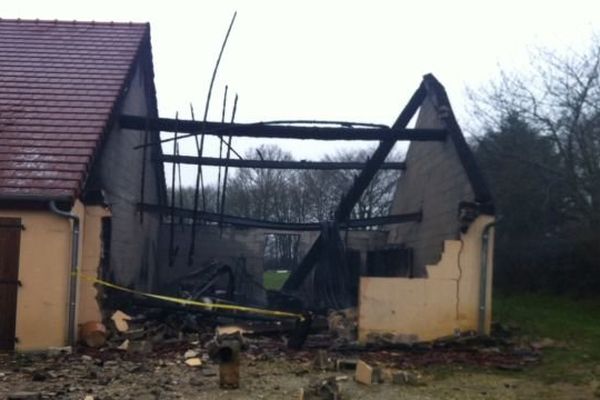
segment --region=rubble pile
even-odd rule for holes
[[[90,400],[135,399],[149,400],[185,398],[203,392],[211,399],[232,390],[247,393],[253,390],[270,391],[274,399],[289,395],[307,399],[344,399],[353,398],[343,389],[349,384],[370,387],[375,385],[425,386],[429,380],[426,372],[428,367],[438,365],[467,365],[516,371],[540,361],[542,349],[558,345],[549,339],[528,342],[505,331],[491,338],[467,336],[429,343],[414,344],[381,342],[360,346],[356,340],[352,311],[331,313],[326,321],[327,330],[310,334],[303,350],[292,350],[287,345],[288,332],[281,324],[249,323],[238,325],[214,326],[214,322],[181,313],[166,314],[151,309],[144,313],[131,315],[119,310],[112,312],[103,325],[93,324],[87,327],[92,339],[83,336],[78,348],[54,348],[44,352],[7,355],[0,361],[0,398],[17,399],[83,399]]]

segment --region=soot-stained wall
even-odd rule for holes
[[[459,239],[460,225],[458,217],[460,201],[474,202],[474,193],[465,170],[457,153],[456,146],[448,136],[444,142],[411,142],[406,157],[406,169],[398,182],[391,211],[394,215],[422,210],[423,216],[422,221],[394,226],[389,235],[390,243],[401,243],[414,249],[414,270],[417,277],[426,275],[425,265],[437,264],[442,253],[444,240]],[[439,116],[439,112],[452,112],[448,110],[437,110],[435,95],[428,94],[419,112],[415,128],[447,128]]]
[[[151,289],[154,285],[157,262],[157,248],[160,223],[159,216],[146,213],[141,219],[138,210],[138,204],[141,200],[142,171],[145,167],[144,192],[144,202],[159,204],[161,200],[161,181],[163,175],[153,158],[151,150],[147,151],[144,159],[144,151],[135,147],[144,143],[145,131],[123,130],[115,123],[102,148],[99,159],[94,167],[93,180],[89,185],[102,190],[104,199],[110,209],[111,214],[110,233],[110,251],[108,268],[104,270],[105,278],[125,286],[134,286],[141,289]],[[148,93],[148,82],[150,71],[138,62],[133,77],[126,91],[121,107],[121,112],[125,114],[143,116],[155,114],[148,99],[154,93]]]
[[[161,231],[161,237],[159,249],[160,255],[160,283],[164,288],[168,288],[183,277],[208,265],[210,261],[227,264],[234,268],[242,278],[237,284],[237,290],[241,292],[245,300],[257,304],[266,304],[266,296],[262,287],[265,241],[266,234],[281,233],[299,234],[297,232],[286,232],[261,229],[248,229],[225,227],[222,231],[216,226],[197,226],[194,263],[188,266],[188,254],[191,237],[191,225],[180,225],[175,227],[173,241],[177,250],[173,266],[168,267],[170,234],[170,225],[164,224]],[[358,250],[366,255],[366,251],[383,248],[387,239],[387,231],[350,231],[347,238],[347,247]],[[318,232],[302,232],[300,236],[298,254],[298,260],[302,259],[318,236]],[[242,274],[240,268],[244,266],[246,274]]]

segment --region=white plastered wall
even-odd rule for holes
[[[63,346],[67,344],[69,285],[71,254],[72,222],[65,218],[44,210],[0,210],[0,217],[20,218],[26,229],[21,232],[18,279],[22,284],[17,293],[16,328],[15,336],[19,339],[14,348],[18,351],[42,350],[55,346]],[[108,214],[102,207],[92,206],[85,206],[77,200],[72,210],[80,219],[79,263],[78,268],[93,276],[97,276],[100,261],[101,231],[101,218]],[[80,284],[78,298],[77,321],[99,320],[99,307],[95,299],[96,289],[89,283]]]
[[[478,217],[471,225],[466,233],[461,235],[461,240],[445,240],[442,256],[437,265],[427,265],[428,278],[385,278],[363,277],[360,282],[359,307],[359,341],[364,342],[368,341],[369,334],[392,334],[400,341],[410,342],[419,341],[428,341],[453,335],[458,332],[477,331],[479,314],[482,234],[485,226],[494,221],[493,217],[484,215]],[[491,312],[493,233],[489,241],[488,255],[488,270],[486,288],[488,306],[485,317],[485,329],[488,334],[491,321]]]

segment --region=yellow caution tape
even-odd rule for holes
[[[81,279],[107,287],[137,295],[183,305],[189,305],[209,309],[219,309],[240,311],[250,313],[269,316],[295,318],[303,321],[304,317],[302,314],[252,307],[230,304],[206,303],[188,299],[185,299],[139,291],[120,286],[113,283],[101,280],[94,277],[77,272],[75,275],[79,276]]]

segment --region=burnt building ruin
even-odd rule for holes
[[[255,123],[214,122],[159,118],[156,107],[149,25],[0,20],[0,56],[0,284],[0,310],[0,347],[27,350],[74,342],[77,324],[101,318],[108,283],[142,293],[166,294],[192,301],[231,304],[297,312],[326,312],[331,309],[358,308],[359,338],[367,342],[370,336],[390,332],[403,341],[429,340],[461,331],[489,331],[494,212],[492,199],[453,113],[444,88],[432,74],[426,76],[392,126],[320,121],[279,121]],[[223,198],[227,192],[227,168],[348,169],[359,171],[327,221],[295,224],[229,215],[223,206],[217,213],[207,211],[201,203],[202,166],[224,166]],[[366,163],[233,159],[231,140],[238,137],[323,140],[364,140],[378,142],[378,146]],[[379,169],[401,170],[389,216],[351,220],[351,212]],[[265,244],[275,235],[288,235],[296,243],[285,267],[292,270],[280,291],[264,290]],[[164,170],[182,164],[198,165],[194,206],[186,209],[173,202],[176,185],[165,182]],[[206,135],[218,136],[228,149],[224,158],[205,157],[199,147],[197,156],[178,155],[177,142],[190,137],[203,142]],[[385,162],[397,141],[411,142],[404,162]],[[160,132],[176,132],[175,138],[163,139]],[[206,313],[215,313],[214,306],[203,308]],[[417,116],[415,128],[406,127]],[[172,154],[163,154],[163,149],[172,147]]]
[[[441,262],[446,247],[453,241],[464,241],[464,236],[475,221],[487,221],[478,228],[484,229],[493,221],[493,204],[490,194],[455,118],[443,86],[431,75],[427,75],[392,127],[353,126],[347,127],[304,126],[270,123],[246,124],[186,121],[169,119],[146,119],[125,115],[120,118],[121,125],[129,129],[141,129],[145,127],[162,131],[176,131],[188,135],[213,135],[330,140],[377,140],[380,144],[364,165],[349,165],[332,163],[222,159],[171,155],[163,157],[163,161],[243,168],[355,168],[360,171],[332,214],[333,219],[311,224],[293,224],[244,218],[223,213],[217,214],[171,206],[142,204],[143,211],[165,215],[171,222],[163,229],[162,264],[165,277],[161,282],[180,281],[190,274],[190,259],[180,255],[171,257],[189,245],[202,265],[228,265],[233,272],[235,286],[228,291],[239,296],[234,300],[267,306],[324,311],[358,306],[361,298],[360,289],[362,278],[403,278],[416,281],[429,278],[429,267]],[[261,286],[264,262],[265,237],[271,234],[299,232],[299,253],[302,259],[292,270],[280,293],[267,293]],[[402,169],[390,215],[372,219],[350,220],[351,211],[380,167]],[[475,302],[463,316],[457,314],[455,320],[470,321],[452,329],[477,330],[481,295],[489,301],[489,271],[483,281],[470,277],[469,285],[488,288],[470,300]],[[385,160],[395,143],[401,140],[411,141],[405,162],[388,164]],[[480,275],[481,253],[464,258],[474,261],[469,267]],[[415,128],[407,129],[407,124],[418,113]],[[450,277],[456,290],[460,290],[459,278]],[[367,226],[380,226],[379,230],[356,230]],[[484,257],[487,263],[490,253],[488,245]],[[183,229],[176,227],[178,221],[185,221]],[[484,306],[484,314],[489,315],[489,309]]]

